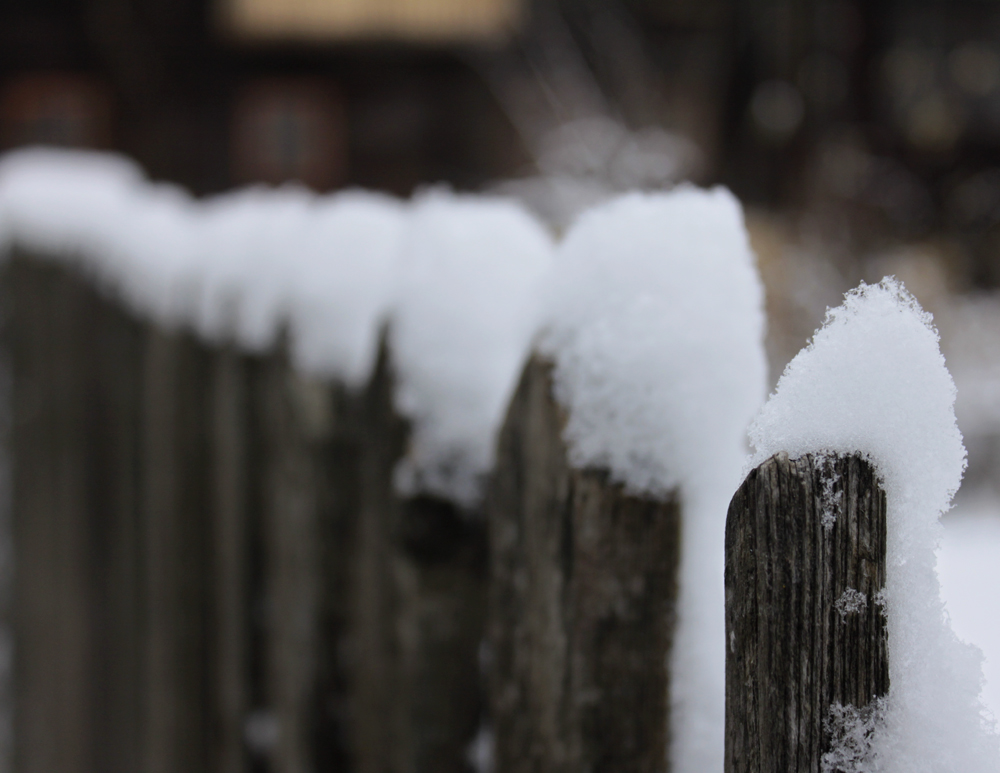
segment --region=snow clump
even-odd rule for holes
[[[0,157],[0,251],[15,245],[74,264],[102,284],[117,291],[131,308],[165,326],[176,326],[190,314],[189,294],[195,274],[195,202],[180,187],[164,184],[150,185],[137,165],[118,155],[28,148]]]
[[[825,758],[825,769],[893,773],[986,773],[1000,769],[1000,744],[980,698],[982,657],[978,649],[960,642],[952,632],[941,598],[934,553],[941,536],[940,516],[947,510],[963,476],[966,454],[954,415],[955,388],[939,349],[939,337],[930,317],[895,279],[887,278],[877,285],[863,285],[847,294],[842,306],[829,311],[823,327],[787,367],[774,393],[751,427],[754,467],[781,450],[795,458],[807,453],[862,454],[874,464],[887,496],[887,585],[880,597],[887,615],[891,691],[879,707],[839,707],[832,719],[835,738],[843,739]]]
[[[380,326],[386,321],[393,299],[393,279],[400,257],[406,212],[405,204],[386,195],[352,190],[319,197],[302,188],[291,186],[277,189],[251,188],[209,199],[200,205],[198,303],[195,322],[198,330],[211,340],[234,334],[243,347],[256,352],[270,347],[282,325],[288,323],[292,361],[304,372],[336,378],[357,389],[363,386],[373,370]]]
[[[396,485],[406,493],[424,491],[444,495],[469,508],[481,500],[483,480],[494,462],[496,437],[539,322],[539,286],[550,267],[553,250],[551,235],[524,208],[508,199],[454,194],[434,189],[416,198],[407,226],[390,331],[397,380],[395,396],[396,409],[414,422],[408,452],[396,472]]]
[[[766,387],[763,292],[737,200],[726,189],[701,190],[684,186],[669,193],[627,194],[584,213],[567,234],[559,249],[547,292],[545,325],[538,349],[554,362],[554,394],[570,415],[565,433],[572,465],[605,468],[631,492],[663,498],[678,490],[684,507],[677,631],[672,654],[672,769],[680,773],[700,773],[723,768],[725,653],[723,554],[725,520],[729,498],[738,482],[745,454],[746,427],[764,399]]]

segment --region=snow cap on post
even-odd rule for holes
[[[77,263],[89,274],[120,293],[124,301],[142,315],[167,326],[182,325],[190,311],[189,293],[197,271],[194,259],[196,202],[178,186],[149,182],[138,165],[116,154],[37,148],[12,151],[0,158],[0,251],[16,246],[67,262]]]
[[[395,402],[398,412],[413,424],[408,453],[397,469],[396,484],[403,494],[432,493],[471,509],[481,500],[483,478],[493,464],[496,435],[537,327],[537,288],[551,261],[552,240],[541,224],[516,202],[500,198],[462,195],[435,188],[415,198],[405,232],[390,328],[390,340],[396,383]]]
[[[548,291],[541,350],[554,359],[557,397],[570,412],[566,434],[572,462],[579,467],[606,468],[633,493],[660,496],[702,477],[722,444],[730,455],[744,444],[746,426],[763,400],[766,369],[763,350],[763,292],[737,200],[725,189],[702,190],[684,187],[669,193],[630,193],[584,213],[562,243]]]
[[[671,768],[677,773],[700,773],[723,768],[725,685],[723,550],[728,495],[737,484],[745,455],[746,428],[765,396],[763,291],[737,199],[724,189],[701,190],[686,186],[667,193],[630,193],[584,213],[568,233],[558,253],[547,296],[545,327],[539,349],[554,361],[555,396],[569,413],[565,436],[572,465],[605,469],[633,494],[659,497],[679,490],[682,502],[682,542],[677,626],[671,658]]]
[[[302,187],[288,186],[279,189],[251,188],[209,199],[198,210],[200,217],[198,304],[195,315],[196,328],[210,340],[231,334],[248,350],[263,350],[272,345],[279,327],[286,322],[290,324],[292,360],[298,368],[311,374],[336,377],[352,388],[362,388],[373,368],[379,330],[390,307],[393,275],[399,258],[406,208],[401,202],[385,195],[353,190],[318,197]]]
[[[980,699],[981,655],[971,646],[959,642],[951,630],[940,595],[934,555],[940,536],[940,516],[948,509],[965,470],[965,451],[954,415],[955,387],[939,349],[939,339],[931,318],[897,280],[887,278],[877,285],[862,285],[846,295],[843,305],[829,311],[823,327],[787,367],[774,393],[753,424],[750,435],[755,449],[751,468],[782,450],[794,458],[807,453],[861,454],[875,465],[887,497],[887,584],[882,599],[888,620],[890,694],[873,725],[855,711],[839,712],[833,734],[844,742],[823,760],[827,769],[908,773],[916,771],[979,773],[998,770],[1000,755],[994,727],[984,717]]]

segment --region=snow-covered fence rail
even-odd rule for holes
[[[835,744],[834,707],[862,707],[871,714],[889,689],[888,639],[880,596],[886,580],[886,500],[872,465],[858,455],[831,457],[807,454],[795,460],[778,453],[753,470],[736,493],[729,508],[726,535],[726,633],[727,637],[725,773],[752,773],[775,770],[815,771],[840,769],[820,765]]]
[[[496,769],[501,772],[599,770],[661,771],[668,756],[670,659],[676,613],[681,511],[677,495],[662,498],[631,495],[604,470],[573,468],[563,439],[566,412],[553,397],[552,366],[536,356],[527,365],[501,433],[497,469],[487,502],[491,550],[490,621],[492,722],[494,728]]]
[[[86,299],[82,312],[42,281],[43,302],[13,304],[4,321],[12,338],[29,337],[14,368],[15,422],[27,421],[14,436],[14,554],[28,569],[15,576],[15,604],[38,622],[35,630],[14,619],[17,766],[91,770],[112,754],[122,770],[240,770],[258,756],[278,772],[354,765],[359,770],[466,770],[468,746],[483,722],[478,656],[485,608],[485,526],[478,516],[497,426],[537,321],[531,301],[548,263],[552,241],[542,225],[512,201],[428,191],[408,202],[356,191],[320,198],[300,189],[249,190],[199,203],[169,185],[150,184],[125,158],[26,150],[0,159],[0,237],[10,277],[47,278]],[[111,486],[121,545],[105,546],[109,507],[99,494],[109,477],[105,456],[118,464]],[[99,685],[120,683],[126,695],[106,698],[125,719],[108,730]],[[68,645],[49,672],[29,652],[43,638],[48,649],[69,636]],[[100,408],[107,402],[123,414],[124,440],[108,439]],[[74,408],[37,415],[31,379],[37,375],[53,408],[63,399]],[[131,337],[119,346],[101,326],[104,316],[122,320]],[[50,674],[72,672],[73,683],[59,692]],[[48,486],[50,467],[74,484]],[[35,496],[43,513],[29,514],[20,501]],[[37,698],[45,711],[20,711]]]

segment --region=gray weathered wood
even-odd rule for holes
[[[11,366],[12,533],[17,562],[13,599],[15,693],[14,764],[17,771],[124,771],[138,768],[138,613],[136,527],[141,328],[70,272],[17,253],[5,267],[3,277],[4,343]]]
[[[677,499],[661,502],[630,496],[603,471],[571,469],[562,435],[566,416],[552,396],[551,366],[536,358],[529,361],[511,405],[500,440],[497,468],[488,503],[491,571],[489,637],[492,664],[490,697],[495,736],[495,756],[497,773],[566,771],[630,771],[652,773],[666,770],[669,732],[669,655],[673,638],[679,554],[680,507]]]
[[[143,364],[143,411],[141,457],[141,524],[143,613],[142,692],[142,744],[140,770],[145,773],[196,773],[209,765],[208,702],[209,688],[207,643],[211,595],[209,591],[211,559],[210,476],[208,445],[210,399],[208,354],[187,334],[148,327]]]
[[[726,773],[820,772],[822,755],[829,750],[830,738],[823,725],[834,703],[864,708],[889,688],[886,630],[877,595],[884,586],[886,569],[886,501],[871,465],[858,456],[829,458],[810,454],[794,460],[779,453],[750,473],[730,503],[726,532]]]
[[[271,754],[273,769],[278,773],[305,773],[312,770],[311,731],[314,681],[317,668],[317,625],[320,596],[318,478],[320,474],[308,434],[325,432],[323,414],[329,410],[329,395],[326,386],[303,381],[291,370],[283,350],[265,362],[260,403],[265,492],[263,501],[267,629],[267,688],[277,730],[276,744]],[[314,416],[301,409],[311,398]],[[310,397],[302,397],[300,391],[311,390]]]
[[[353,569],[352,657],[354,664],[351,703],[355,760],[358,773],[457,773],[468,770],[466,751],[478,728],[482,702],[478,668],[478,652],[483,633],[485,598],[485,530],[480,518],[459,512],[451,503],[427,495],[409,499],[398,496],[393,485],[393,471],[404,453],[408,427],[393,410],[393,379],[387,347],[383,345],[374,377],[366,392],[362,420],[361,507]]]
[[[301,411],[310,435],[318,469],[316,498],[319,512],[317,538],[320,591],[316,624],[317,631],[312,720],[313,766],[314,771],[348,771],[353,769],[349,745],[350,721],[349,692],[353,661],[350,657],[349,638],[352,603],[352,551],[356,548],[360,506],[361,447],[360,438],[360,401],[357,395],[336,384],[318,392],[327,399],[317,399],[316,382],[305,382],[306,391],[299,390]]]
[[[466,771],[468,747],[483,712],[478,658],[485,614],[485,527],[483,521],[435,497],[401,498],[391,483],[409,431],[392,409],[392,382],[385,350],[372,386],[362,400],[331,384],[296,375],[283,352],[251,357],[198,341],[189,333],[138,322],[74,270],[32,259],[10,263],[3,291],[14,299],[4,337],[14,364],[14,538],[21,569],[16,586],[18,770],[184,772],[268,769],[280,773],[349,769],[353,755],[361,771]]]
[[[284,342],[276,352],[262,359],[256,368],[254,409],[258,430],[261,570],[260,601],[263,609],[262,680],[258,717],[269,717],[275,732],[272,747],[264,750],[275,773],[346,769],[347,679],[348,664],[344,659],[350,592],[348,555],[354,544],[358,514],[359,454],[355,401],[340,386],[295,372],[289,362]]]
[[[216,773],[243,773],[247,764],[242,727],[249,711],[250,689],[249,641],[250,637],[249,532],[248,418],[250,407],[248,367],[245,358],[229,347],[224,347],[214,356],[211,367],[211,404],[212,514],[213,598],[214,636],[210,636],[213,693],[211,725],[212,731],[210,769]]]

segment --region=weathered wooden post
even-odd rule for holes
[[[15,770],[118,771],[241,771],[246,687],[247,601],[246,595],[247,415],[245,359],[228,349],[214,354],[187,333],[164,331],[139,321],[77,272],[35,255],[16,254],[4,269],[4,344],[12,372],[11,420],[13,550],[18,566],[13,592],[15,653]]]
[[[886,579],[886,499],[871,465],[858,455],[830,457],[810,453],[795,460],[778,453],[752,471],[731,500],[726,531],[726,773],[770,773],[774,771],[820,771],[822,756],[830,750],[829,718],[835,704],[864,709],[889,690],[887,635],[879,596]]]
[[[215,773],[243,773],[247,765],[244,738],[244,724],[250,705],[250,548],[250,422],[249,365],[247,359],[227,345],[219,350],[211,364],[211,411],[210,444],[212,484],[211,499],[213,513],[211,530],[213,590],[214,634],[211,638],[212,688],[216,698],[211,707],[210,769]]]
[[[209,388],[210,356],[189,333],[166,331],[147,326],[143,360],[142,439],[140,447],[140,585],[142,589],[141,720],[141,749],[139,770],[145,773],[167,773],[207,771],[210,759],[208,726],[209,662],[207,641],[212,607],[211,581],[210,470],[209,443],[211,392]]]
[[[488,500],[491,578],[488,635],[491,651],[490,703],[495,736],[495,768],[498,773],[538,771],[631,771],[650,773],[667,770],[669,734],[669,659],[674,629],[681,514],[678,500],[656,501],[630,496],[603,471],[571,469],[562,435],[566,415],[552,396],[551,366],[534,357],[524,371],[501,434],[497,471]]]
[[[348,557],[354,541],[357,518],[359,447],[354,425],[356,404],[339,386],[295,372],[289,361],[284,340],[276,352],[261,360],[255,385],[261,473],[257,489],[260,500],[261,603],[264,608],[262,698],[275,732],[269,756],[275,773],[300,773],[344,765],[345,745],[344,737],[347,664],[344,657],[349,587],[346,580]]]
[[[405,450],[409,426],[394,410],[393,378],[388,347],[383,343],[374,375],[364,397],[360,517],[353,567],[352,655],[354,664],[351,703],[355,765],[359,773],[461,773],[468,770],[466,751],[479,726],[481,705],[478,658],[485,613],[485,531],[483,523],[459,513],[453,504],[433,496],[401,497],[393,486],[393,473]]]
[[[138,461],[143,334],[140,326],[69,271],[17,250],[3,269],[3,342],[11,369],[11,522],[15,568],[11,606],[14,644],[14,770],[26,772],[59,770],[68,772],[138,770],[139,755],[139,642]]]
[[[316,621],[319,596],[317,534],[316,465],[295,406],[292,386],[293,375],[282,352],[264,362],[258,405],[261,418],[263,462],[262,529],[265,569],[264,603],[267,637],[266,671],[265,683],[276,731],[272,753],[272,767],[281,773],[302,773],[311,768],[309,723],[312,706],[312,681],[316,665]]]

